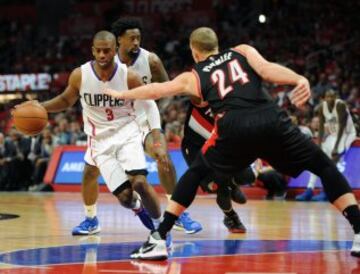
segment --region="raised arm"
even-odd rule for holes
[[[154,83],[143,86],[138,87],[127,91],[118,91],[110,89],[105,89],[104,92],[105,93],[116,98],[123,99],[157,99],[181,94],[193,96],[200,98],[200,95],[197,89],[197,83],[196,76],[191,72],[186,72],[181,74],[172,80],[162,83]],[[131,88],[131,86],[128,87]]]
[[[68,84],[64,92],[54,98],[47,101],[41,103],[41,105],[45,107],[45,109],[49,112],[61,112],[74,105],[79,98],[79,94],[81,83],[81,68],[77,68],[72,71],[69,78],[68,83]]]
[[[247,60],[249,64],[260,76],[264,80],[273,83],[283,85],[292,85],[296,86],[291,93],[290,99],[295,106],[300,106],[304,104],[310,97],[310,88],[308,80],[304,77],[296,73],[290,69],[278,64],[271,62],[267,60],[254,48],[248,45],[243,44],[236,47],[235,46],[235,50],[239,51]]]

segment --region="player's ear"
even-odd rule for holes
[[[95,49],[92,45],[92,54],[95,58]]]

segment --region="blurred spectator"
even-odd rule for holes
[[[14,129],[12,129],[9,134],[8,147],[8,173],[9,178],[7,186],[7,190],[26,190],[31,183],[32,179],[32,164],[28,157],[31,147],[31,139],[22,135]]]
[[[58,126],[58,130],[56,133],[57,137],[58,137],[56,145],[67,145],[71,144],[72,136],[72,135],[69,129],[69,123],[67,119],[66,118],[62,118],[59,122]]]
[[[34,160],[34,168],[33,179],[34,177],[33,183],[34,183],[30,188],[29,186],[29,190],[31,190],[37,186],[35,185],[42,183],[50,158],[54,149],[55,145],[53,142],[53,137],[50,129],[46,129],[41,133],[43,134],[39,137],[35,146],[35,151],[36,157]]]
[[[319,136],[319,129],[320,123],[319,118],[318,116],[314,116],[311,120],[310,125],[310,129],[314,138],[318,138]]]
[[[75,121],[70,123],[71,139],[71,144],[82,145],[86,145],[87,141],[87,136],[83,130],[82,130],[80,125],[79,122]]]
[[[181,134],[182,128],[180,122],[176,121],[174,121],[174,122],[166,124],[165,129],[165,135],[167,143],[172,145],[175,146],[180,146],[182,137],[181,138]]]

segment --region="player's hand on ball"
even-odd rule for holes
[[[309,82],[306,78],[302,77],[297,83],[297,84],[293,90],[291,92],[290,99],[292,103],[293,104],[297,107],[302,107],[309,99],[311,95],[310,86]]]
[[[14,108],[17,108],[22,107],[28,105],[42,105],[36,100],[30,100],[26,101],[17,105],[14,106]]]

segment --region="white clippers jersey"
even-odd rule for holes
[[[128,67],[132,69],[140,75],[144,84],[148,84],[151,83],[152,78],[151,69],[150,71],[149,56],[150,52],[142,48],[141,47],[139,53],[133,64]],[[137,108],[136,113],[137,120],[140,124],[141,123],[146,121],[146,115],[144,111],[142,110],[138,110]],[[115,58],[115,62],[121,64],[123,64],[117,54]]]
[[[131,100],[122,100],[113,98],[103,93],[101,89],[105,86],[117,90],[128,90],[127,79],[127,67],[122,64],[116,64],[114,72],[108,81],[104,82],[98,77],[93,66],[93,62],[89,61],[81,66],[82,79],[80,91],[81,103],[83,110],[84,131],[89,136],[94,136],[99,137],[108,136],[112,134],[124,125],[134,120],[135,119],[135,115]]]
[[[328,105],[326,101],[323,102],[323,107],[322,109],[325,120],[325,124],[327,129],[328,129],[329,134],[336,135],[338,134],[339,126],[339,119],[337,110],[337,106],[341,101],[340,99],[336,99],[335,104],[331,112],[330,111]],[[355,132],[356,132],[351,115],[347,108],[347,113],[348,113],[346,125],[344,130],[344,134],[349,134]]]

